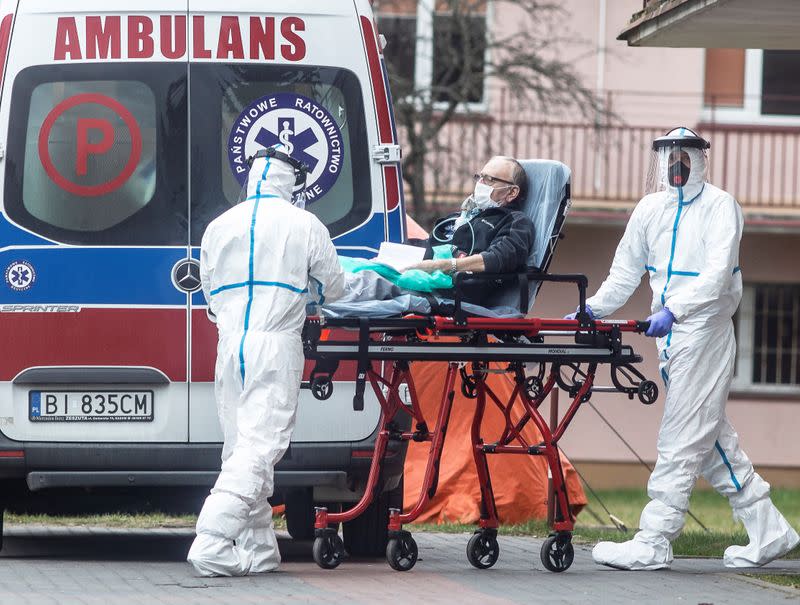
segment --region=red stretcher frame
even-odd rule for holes
[[[386,557],[393,570],[406,571],[414,567],[418,557],[417,543],[403,525],[415,521],[437,490],[439,467],[455,392],[456,381],[460,374],[462,393],[476,401],[470,436],[481,494],[479,527],[467,546],[468,561],[480,570],[493,566],[499,556],[496,530],[500,527],[487,459],[490,454],[544,455],[552,476],[555,505],[553,531],[542,546],[541,561],[548,570],[558,572],[569,569],[575,555],[571,542],[575,519],[571,513],[558,445],[580,407],[595,391],[620,392],[650,405],[657,399],[658,387],[632,366],[642,358],[622,342],[622,333],[641,332],[647,329],[646,322],[614,320],[527,319],[458,318],[409,316],[385,320],[308,318],[303,338],[307,358],[318,361],[309,386],[318,398],[328,397],[338,361],[358,360],[362,395],[354,397],[354,407],[363,406],[363,384],[368,381],[381,407],[380,425],[365,491],[359,502],[344,512],[332,513],[325,508],[316,509],[314,559],[322,568],[336,568],[346,556],[340,536],[328,525],[349,522],[364,512],[382,490],[381,469],[390,440],[431,442],[422,486],[416,502],[405,512],[390,508]],[[409,364],[413,361],[446,361],[448,368],[434,426],[422,413]],[[538,409],[557,385],[571,396],[571,405],[553,431]],[[515,386],[508,400],[501,400],[486,382],[490,363],[508,364],[503,371],[512,375]],[[505,427],[498,441],[486,443],[480,430],[487,405],[496,405],[505,417]],[[610,363],[613,386],[599,387],[594,384],[597,367]],[[521,432],[532,421],[542,436],[541,443],[527,443]],[[346,328],[359,335],[356,339],[333,339],[326,328]],[[400,431],[395,421],[404,414],[409,415],[413,430]],[[575,344],[548,344],[552,336],[574,336]],[[526,375],[526,363],[538,363],[539,375]],[[513,423],[511,410],[518,405],[523,414]],[[404,403],[399,389],[406,384],[409,403]],[[458,337],[441,343],[434,338],[441,336]]]

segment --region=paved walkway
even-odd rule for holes
[[[192,604],[297,603],[367,605],[384,602],[481,604],[492,605],[547,603],[633,603],[651,605],[659,603],[756,605],[800,602],[800,591],[768,585],[725,569],[720,560],[679,559],[668,572],[624,572],[596,566],[591,560],[590,547],[577,546],[574,566],[559,575],[544,570],[539,559],[540,539],[499,536],[501,557],[493,569],[480,571],[467,564],[464,550],[469,535],[415,533],[420,549],[420,560],[411,572],[393,572],[383,560],[346,561],[337,570],[322,570],[310,559],[311,542],[293,542],[286,536],[280,541],[285,560],[279,572],[246,578],[197,578],[183,560],[194,533],[186,529],[144,530],[7,526],[4,552],[0,553],[0,605],[46,604]],[[772,573],[800,573],[800,561],[779,561],[763,569]]]

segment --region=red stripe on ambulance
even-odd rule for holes
[[[13,14],[8,14],[3,17],[2,22],[0,22],[0,82],[1,84],[4,78],[5,68],[9,44],[11,30],[13,22]]]
[[[218,335],[216,326],[208,318],[205,309],[193,309],[191,317],[192,334],[191,361],[191,382],[214,382]],[[335,375],[336,381],[354,381],[357,373],[357,363],[352,361],[342,361]],[[347,340],[352,334],[342,330],[332,330],[328,337]],[[315,364],[311,361],[306,361],[304,368],[303,380],[309,380],[310,374]]]
[[[370,75],[374,92],[378,121],[380,143],[393,143],[394,141],[386,89],[384,83],[377,43],[375,33],[371,21],[366,17],[362,16],[361,21],[369,66]]]
[[[392,211],[400,204],[400,194],[398,170],[396,166],[385,166],[383,171],[386,196],[386,205],[387,211]]]
[[[102,16],[97,15],[81,17],[58,17],[54,48],[54,61],[140,59],[162,58],[171,60],[184,59],[187,53],[187,19],[185,15],[161,15],[156,18],[144,15],[129,15],[124,17],[116,15]],[[301,17],[291,16],[278,18],[253,16],[241,19],[236,16],[223,16],[212,33],[208,28],[206,15],[193,15],[192,20],[192,37],[191,52],[194,59],[225,59],[273,60],[278,56],[286,61],[295,62],[302,61],[306,55],[306,44],[303,35],[306,30],[306,23]]]
[[[0,357],[0,381],[7,382],[23,370],[38,366],[139,366],[152,367],[162,371],[171,381],[182,382],[186,380],[186,309],[129,309],[85,308],[76,313],[0,313],[0,331],[3,335],[5,354]]]

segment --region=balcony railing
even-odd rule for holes
[[[462,121],[450,123],[440,134],[437,153],[431,153],[428,180],[429,201],[436,202],[459,200],[473,187],[470,176],[486,158],[496,154],[511,155],[518,158],[547,158],[562,161],[572,169],[572,199],[578,205],[617,208],[630,206],[639,200],[646,191],[647,173],[655,168],[651,144],[654,138],[664,134],[665,127],[600,126],[577,124],[548,124],[510,120]],[[713,124],[704,126],[700,132],[713,143],[709,153],[709,181],[731,193],[748,213],[781,216],[800,216],[800,129],[748,127]]]

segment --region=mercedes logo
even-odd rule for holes
[[[201,287],[200,272],[200,265],[198,261],[192,258],[180,260],[174,267],[172,273],[172,281],[177,288],[183,291],[191,293],[196,291]]]

